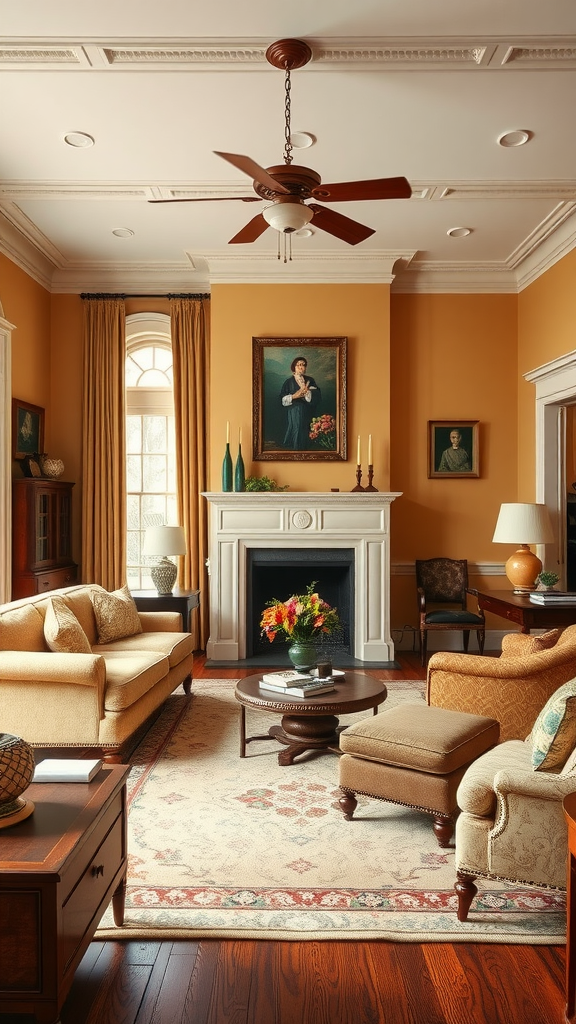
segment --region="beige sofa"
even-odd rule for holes
[[[130,613],[139,618],[135,627],[142,630],[111,642],[100,643],[94,600],[107,601],[111,596],[102,588],[92,584],[69,587],[0,605],[0,731],[18,735],[37,747],[96,747],[107,761],[120,761],[128,742],[178,685],[183,683],[186,693],[190,692],[193,657],[191,633],[180,632],[181,618],[177,612],[137,612],[130,598]],[[46,613],[53,618],[54,598],[61,598],[80,625],[91,653],[62,653],[50,649],[45,634]]]

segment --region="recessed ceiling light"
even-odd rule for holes
[[[69,132],[64,137],[64,141],[66,144],[75,148],[88,148],[94,145],[95,141],[93,137],[86,133],[80,132]]]
[[[313,235],[314,231],[309,227],[305,227],[294,233],[299,237],[309,237]]]
[[[313,134],[307,132],[297,131],[290,134],[290,141],[293,148],[300,149],[310,148],[317,140]]]
[[[532,132],[525,130],[511,130],[503,133],[499,135],[497,141],[499,145],[505,148],[515,148],[526,144],[532,137]]]
[[[450,237],[457,238],[464,237],[471,234],[472,229],[462,226],[452,228],[447,231],[447,235]]]
[[[134,231],[132,229],[125,227],[120,227],[112,230],[112,234],[116,236],[121,238],[125,238],[130,237],[134,235]]]

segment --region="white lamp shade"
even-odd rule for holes
[[[182,555],[186,553],[185,533],[183,528],[179,526],[155,526],[147,529],[145,535],[143,549],[143,553],[147,555],[161,557],[169,555]]]
[[[262,215],[269,225],[281,233],[291,233],[299,230],[311,221],[313,216],[313,211],[299,201],[279,201],[262,211]]]
[[[493,543],[538,544],[544,544],[552,542],[554,538],[548,510],[545,504],[531,503],[502,503],[493,537]]]

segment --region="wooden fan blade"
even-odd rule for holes
[[[168,199],[150,200],[146,201],[151,204],[200,202],[226,201],[259,202],[263,201],[257,196],[242,197],[240,196],[215,196],[211,197],[174,198]]]
[[[396,177],[330,184],[322,184],[312,190],[311,197],[323,201],[346,201],[369,200],[402,199],[411,197],[412,191],[407,179],[403,177]]]
[[[249,157],[242,155],[213,151],[218,155],[259,183],[280,194],[290,194],[287,188],[271,176],[268,172]]]
[[[228,244],[245,243],[249,243],[255,241],[269,226],[261,214],[258,214],[243,227],[234,237],[230,239]]]
[[[313,225],[353,245],[357,244],[375,233],[375,229],[370,228],[335,211],[329,210],[315,204],[306,204],[314,212]]]

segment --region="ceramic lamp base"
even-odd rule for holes
[[[513,587],[514,593],[520,594],[529,592],[535,589],[537,577],[542,570],[542,562],[530,549],[528,545],[521,545],[521,547],[510,556],[506,563],[506,574]]]
[[[8,805],[0,805],[0,830],[14,825],[30,816],[33,813],[35,806],[32,800],[23,797],[19,797]]]
[[[151,567],[150,572],[151,577],[159,595],[166,595],[171,594],[177,577],[177,568],[174,562],[167,558],[163,558],[158,564]]]

